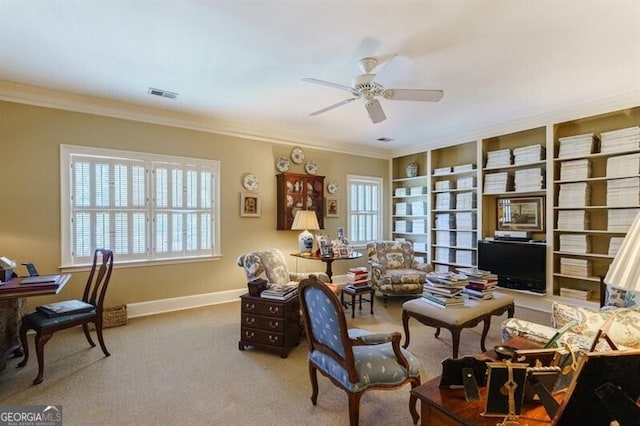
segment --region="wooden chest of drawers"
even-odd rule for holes
[[[279,353],[282,358],[286,358],[291,348],[299,344],[302,329],[300,319],[297,296],[285,301],[274,300],[251,296],[245,293],[241,298],[241,334],[239,344],[239,349],[244,350],[249,346],[273,351]]]

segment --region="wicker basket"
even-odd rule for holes
[[[107,328],[111,327],[122,326],[127,324],[127,310],[126,305],[120,305],[112,307],[105,307],[103,310],[103,328]],[[89,325],[93,330],[93,323]]]

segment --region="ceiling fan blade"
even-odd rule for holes
[[[385,120],[386,116],[379,101],[376,99],[368,101],[365,105],[367,111],[372,122],[375,124]]]
[[[315,116],[341,106],[354,101],[359,98],[349,98],[321,109],[313,112],[308,115],[312,116]]]
[[[313,78],[303,78],[302,80],[306,82],[317,84],[346,91],[350,93],[355,96],[361,96],[358,92],[351,87],[344,85],[336,83],[326,81]]]
[[[382,67],[377,73],[373,80],[375,82],[385,87],[394,81],[397,77],[406,73],[411,68],[411,61],[408,57],[394,54]]]
[[[383,92],[384,98],[390,100],[411,101],[434,102],[440,101],[445,93],[441,90],[412,89],[388,89]]]

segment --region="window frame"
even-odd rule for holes
[[[220,161],[216,160],[157,154],[101,148],[61,144],[60,149],[61,251],[61,268],[69,270],[77,267],[82,268],[90,264],[90,259],[86,261],[78,261],[79,257],[74,256],[74,241],[73,234],[75,230],[72,217],[74,211],[73,198],[74,171],[72,165],[75,157],[81,156],[107,159],[108,161],[132,163],[144,163],[146,175],[145,191],[146,201],[143,208],[146,216],[146,244],[148,248],[145,256],[133,259],[129,256],[115,257],[115,263],[134,266],[139,265],[192,262],[212,259],[221,255],[220,238]],[[212,201],[210,207],[196,209],[201,213],[211,215],[210,236],[211,248],[206,249],[195,255],[181,255],[159,256],[155,249],[155,217],[158,210],[154,203],[155,194],[155,166],[161,164],[175,165],[178,169],[204,171],[211,174],[210,196]],[[111,206],[104,210],[113,213],[116,209]]]
[[[347,234],[351,245],[355,247],[365,247],[367,242],[374,240],[382,239],[383,232],[384,214],[383,206],[384,202],[384,182],[383,178],[375,176],[355,175],[347,175],[347,204]],[[378,235],[369,239],[363,240],[357,240],[353,238],[354,233],[360,230],[353,230],[352,222],[354,215],[358,215],[367,214],[362,212],[356,212],[352,207],[352,196],[353,186],[359,183],[376,186],[378,190],[377,204],[377,208],[374,213],[369,213],[368,215],[373,216],[377,215],[378,219],[377,228],[375,231]]]

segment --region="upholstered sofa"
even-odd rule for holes
[[[558,302],[552,302],[551,325],[543,325],[515,318],[511,318],[504,321],[501,327],[503,342],[513,337],[520,336],[537,343],[545,344],[561,329],[573,320],[573,324],[559,337],[558,344],[563,345],[567,344],[584,351],[589,351],[596,337],[597,331],[610,321],[607,333],[618,349],[640,349],[640,293],[627,292],[607,287],[604,295],[603,306],[599,309],[595,309],[570,305]],[[601,340],[594,350],[610,350],[606,341]]]
[[[297,273],[289,271],[284,255],[279,249],[269,248],[247,252],[240,255],[237,259],[237,265],[243,268],[248,282],[261,278],[266,280],[271,284],[283,285],[293,281],[298,282],[303,279],[307,278],[311,275],[315,275],[319,280],[326,283],[330,282],[328,275],[323,272],[319,272]]]
[[[400,241],[376,241],[367,243],[367,251],[370,274],[370,280],[374,289],[382,295],[385,303],[388,295],[421,295],[426,278],[427,273],[433,270],[432,265],[418,262],[415,260],[412,242]]]

